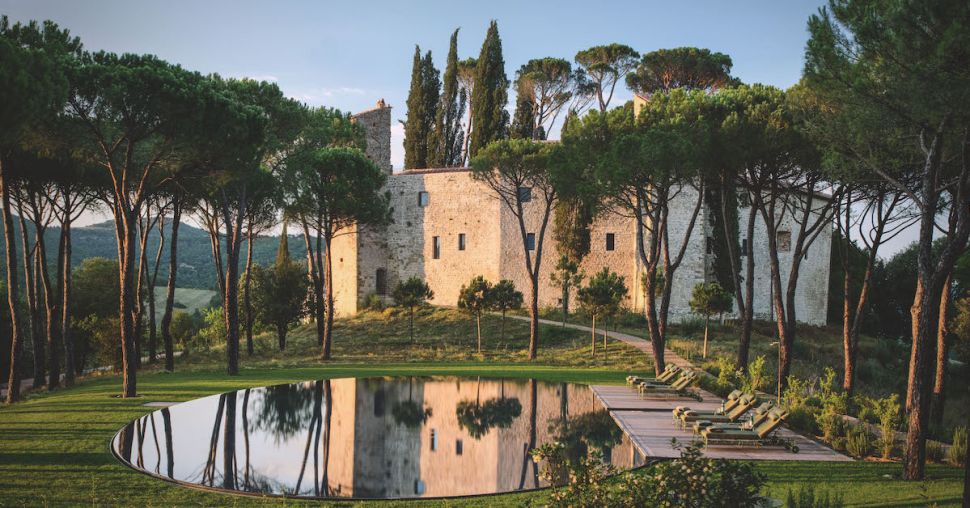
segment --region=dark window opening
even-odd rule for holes
[[[441,248],[440,237],[434,235],[433,240],[433,259],[440,259],[441,252]]]
[[[387,295],[387,273],[386,269],[382,268],[377,268],[375,278],[375,293],[378,295]]]
[[[743,238],[745,239],[742,239],[741,250],[741,256],[748,256],[749,242],[747,238]]]
[[[525,203],[530,202],[532,198],[532,193],[530,187],[518,187],[518,197],[520,202]]]
[[[605,247],[607,251],[613,251],[615,248],[615,234],[613,233],[607,233],[606,236],[606,243]]]
[[[463,453],[463,444],[462,440],[458,439],[455,446],[456,451],[456,455],[462,455]]]
[[[526,242],[526,246],[527,250],[535,250],[536,246],[535,245],[535,234],[533,233],[527,233]]]
[[[425,191],[418,191],[418,203],[419,207],[427,207],[429,204],[429,193]]]
[[[431,429],[430,438],[430,447],[431,451],[435,451],[437,450],[438,442],[438,437],[437,433],[435,429]]]
[[[383,417],[385,412],[385,394],[383,390],[377,390],[374,394],[374,407],[373,412],[375,417]]]
[[[460,251],[464,251],[466,247],[466,237],[464,233],[459,233],[458,238],[458,250]]]

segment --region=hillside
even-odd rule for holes
[[[180,265],[178,273],[178,286],[184,288],[214,290],[216,282],[216,274],[211,252],[209,237],[205,231],[183,222],[179,228],[178,257]],[[76,267],[85,259],[91,257],[101,257],[114,260],[118,258],[113,220],[88,226],[72,228],[72,265]],[[254,262],[263,265],[270,265],[275,258],[280,236],[259,236],[254,245]],[[45,236],[49,264],[55,265],[60,228],[51,226]],[[306,259],[306,250],[302,237],[290,234],[289,247],[291,256],[299,260]],[[168,276],[169,249],[167,244],[162,255],[158,284],[163,286]],[[152,260],[158,246],[158,232],[153,229],[149,237],[147,249]],[[247,255],[247,247],[244,242],[241,252],[241,269]],[[20,238],[19,220],[15,220],[16,236]],[[166,228],[166,239],[170,234],[170,224]],[[4,248],[4,241],[0,235],[0,248]],[[0,266],[0,274],[4,273],[6,267]],[[32,226],[28,225],[29,233],[32,237]]]

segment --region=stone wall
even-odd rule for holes
[[[375,108],[355,114],[353,118],[364,128],[367,146],[366,151],[368,157],[383,170],[390,174],[392,173],[390,140],[391,134],[391,107],[386,105],[382,98],[377,103]]]
[[[368,131],[368,155],[391,175],[385,187],[391,195],[393,224],[379,230],[366,229],[342,237],[334,241],[334,278],[337,312],[341,315],[354,314],[366,296],[377,293],[377,271],[386,273],[386,303],[391,303],[390,292],[397,283],[415,275],[427,281],[435,294],[431,304],[455,307],[461,286],[479,274],[493,282],[510,278],[528,301],[531,287],[525,264],[523,243],[517,219],[487,186],[474,180],[468,168],[413,170],[390,174],[390,108],[380,103],[378,108],[355,115]],[[643,298],[640,276],[642,269],[636,247],[636,220],[623,214],[607,211],[591,226],[591,251],[581,266],[587,278],[606,267],[624,277],[629,289],[626,307],[642,312]],[[692,317],[689,302],[694,285],[711,280],[711,255],[707,253],[707,238],[712,236],[708,210],[701,208],[681,265],[675,273],[669,314],[672,322]],[[825,324],[827,300],[831,225],[810,248],[802,264],[795,306],[799,321],[817,325]],[[754,310],[758,319],[772,319],[770,274],[767,259],[767,240],[764,223],[759,216],[751,248],[756,260]],[[551,276],[559,256],[552,235],[551,216],[544,235],[538,292],[540,308],[561,305],[561,291],[552,285]],[[680,246],[697,199],[697,191],[688,185],[671,201],[669,224],[672,257]],[[538,189],[524,208],[526,232],[535,233],[538,247],[543,203]],[[791,252],[780,254],[783,288],[787,283]],[[789,215],[782,219],[782,227],[796,234],[797,226]],[[748,209],[738,211],[742,237]],[[606,250],[606,235],[614,234],[614,250]],[[433,254],[435,236],[440,240],[440,255],[436,260]],[[458,250],[458,235],[465,234],[466,250]],[[419,193],[427,192],[428,206],[419,205]],[[528,252],[534,259],[537,251]]]

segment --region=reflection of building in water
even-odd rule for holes
[[[415,378],[412,382],[346,379],[333,381],[333,407],[329,484],[333,495],[359,497],[446,496],[519,490],[539,487],[539,466],[532,462],[528,452],[532,448],[553,441],[561,430],[550,422],[598,411],[601,407],[589,387],[566,384],[539,383],[526,380],[482,381],[451,379],[430,380]],[[617,432],[618,443],[606,450],[609,461],[621,468],[629,468],[643,461],[625,434]],[[462,404],[465,418],[460,420],[457,409]]]

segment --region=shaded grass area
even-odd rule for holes
[[[152,410],[142,405],[150,401],[182,401],[241,388],[315,379],[388,375],[452,375],[531,378],[550,381],[593,383],[622,383],[630,368],[643,369],[647,358],[633,348],[611,343],[609,358],[589,359],[589,336],[583,332],[544,327],[539,361],[523,361],[528,324],[508,321],[506,348],[498,337],[499,319],[490,317],[483,322],[486,351],[482,360],[473,352],[474,336],[471,320],[452,309],[426,309],[416,322],[416,343],[412,346],[407,338],[406,317],[389,310],[387,315],[371,313],[338,322],[335,334],[335,362],[319,363],[312,327],[295,330],[290,347],[284,355],[274,351],[275,337],[260,335],[256,357],[243,359],[240,376],[226,377],[222,350],[194,351],[184,360],[180,359],[174,375],[147,369],[139,374],[139,399],[115,399],[121,381],[115,374],[89,379],[72,389],[32,394],[26,402],[0,409],[0,506],[244,506],[259,505],[292,506],[307,504],[292,500],[244,497],[205,492],[172,485],[133,471],[117,462],[108,450],[110,438],[127,422]],[[769,475],[771,496],[783,499],[788,488],[801,485],[814,485],[840,491],[850,506],[958,506],[962,486],[962,470],[930,465],[927,482],[909,483],[898,480],[902,468],[896,464],[866,463],[810,463],[764,462],[757,467]],[[356,503],[368,506],[543,506],[548,503],[548,492],[539,492],[454,500]],[[355,503],[331,503],[346,507]]]

